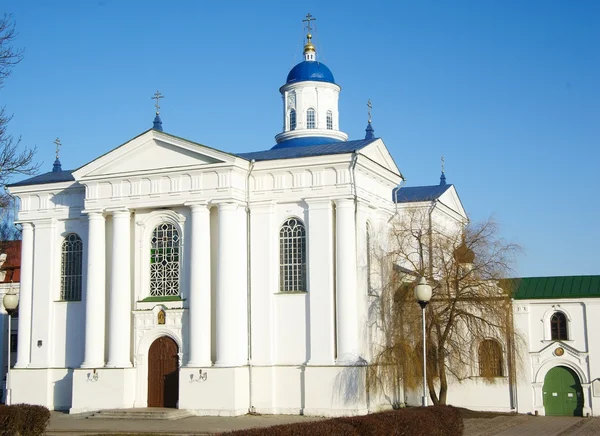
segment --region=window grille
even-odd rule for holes
[[[65,238],[62,244],[61,288],[61,293],[60,298],[64,301],[80,301],[82,288],[82,268],[83,246],[81,238],[76,233],[70,233]]]
[[[333,120],[332,113],[331,111],[327,111],[326,119],[327,129],[332,130],[333,128]]]
[[[289,118],[290,130],[295,130],[296,128],[296,111],[293,109],[290,110]]]
[[[289,218],[283,225],[280,230],[280,292],[299,291],[306,291],[306,233],[305,228],[301,221],[294,218]]]
[[[310,129],[314,129],[315,127],[315,112],[313,108],[307,110],[307,128]]]
[[[561,312],[555,312],[552,316],[550,320],[551,328],[551,340],[568,340],[567,321],[565,314]]]
[[[503,376],[502,349],[498,341],[492,339],[488,339],[482,341],[479,347],[479,358],[480,376],[487,377],[499,377]]]
[[[179,296],[180,260],[181,241],[179,233],[177,229],[173,224],[167,223],[163,223],[154,228],[151,241],[150,266],[150,296]]]

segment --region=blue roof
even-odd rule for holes
[[[7,185],[7,187],[12,187],[32,185],[52,183],[62,182],[73,181],[75,180],[72,174],[73,170],[68,170],[64,171],[55,171],[49,172],[36,176],[30,178],[22,181]]]
[[[432,201],[438,198],[453,185],[450,184],[448,185],[416,186],[417,187],[402,187],[393,191],[393,200],[397,203],[417,202],[424,201]]]
[[[313,137],[301,137],[289,139],[281,142],[277,144],[270,149],[275,149],[293,147],[298,147],[309,146],[317,144],[320,145],[324,144],[337,143],[342,142],[341,140],[329,137],[311,136]]]
[[[317,61],[303,61],[292,68],[287,77],[286,84],[295,83],[305,81],[318,81],[322,82],[335,83],[334,78],[332,73],[326,65]]]
[[[316,156],[340,154],[351,153],[363,148],[376,140],[376,139],[364,140],[345,141],[330,143],[294,147],[274,148],[269,150],[236,154],[240,157],[249,160],[261,161],[283,159],[299,158]],[[314,137],[311,139],[323,139]]]

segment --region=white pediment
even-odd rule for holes
[[[383,167],[396,174],[401,174],[399,169],[384,143],[380,138],[372,143],[360,150],[360,154],[365,156],[377,163]]]
[[[439,198],[439,201],[452,210],[466,219],[468,218],[465,210],[454,186],[450,186]]]
[[[105,177],[129,174],[149,174],[153,172],[160,172],[207,165],[231,162],[235,161],[235,156],[198,144],[154,130],[150,130],[120,146],[80,168],[74,172],[75,179]]]

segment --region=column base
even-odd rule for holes
[[[135,368],[108,368],[88,369],[80,368],[73,371],[73,382],[72,405],[69,413],[78,413],[103,409],[122,408],[130,408],[134,407],[135,392]]]
[[[218,416],[236,416],[248,413],[249,405],[249,384],[248,367],[234,367],[224,368],[214,367],[194,368],[187,366],[180,369],[179,374],[179,408],[191,410],[197,415]]]

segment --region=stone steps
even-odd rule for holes
[[[174,420],[194,416],[190,411],[182,409],[160,408],[130,408],[126,409],[106,409],[95,412],[87,417],[89,419],[128,419],[159,420]]]

